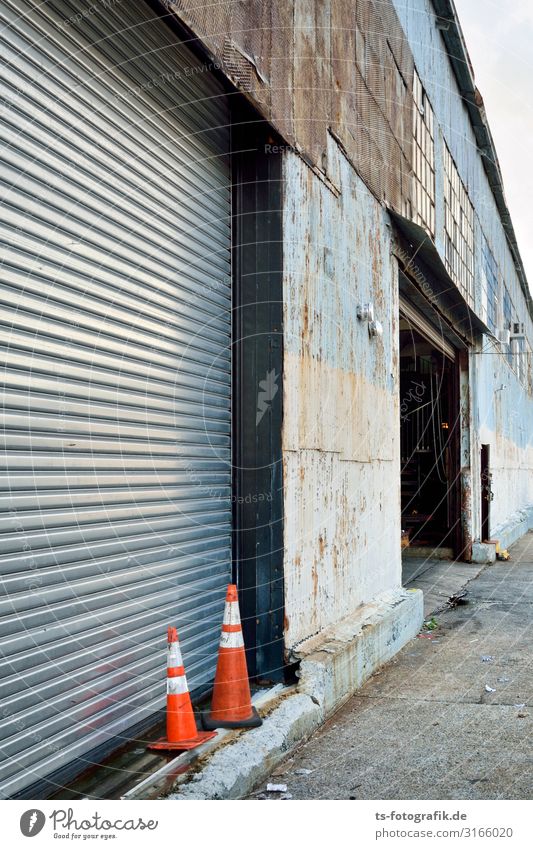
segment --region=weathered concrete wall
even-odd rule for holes
[[[475,388],[475,403],[474,438],[476,449],[476,484],[480,477],[479,456],[481,444],[489,444],[491,448],[492,487],[494,499],[491,505],[491,534],[511,518],[513,514],[533,503],[533,398],[526,392],[507,362],[500,354],[497,347],[483,337],[484,353],[472,355],[472,381]],[[479,509],[476,513],[475,533],[479,539],[480,529]],[[478,485],[477,496],[481,498]]]
[[[355,172],[332,137],[327,150],[341,194],[331,191],[292,151],[284,155],[284,326],[285,330],[284,425],[286,644],[290,647],[401,583],[399,480],[399,417],[396,272],[386,214]],[[357,305],[371,301],[384,328],[383,337],[370,338],[367,323],[357,320]]]

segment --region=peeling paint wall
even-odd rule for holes
[[[285,501],[285,554],[286,644],[290,647],[401,583],[399,479],[399,417],[396,272],[386,214],[348,162],[333,138],[329,138],[328,157],[335,167],[340,194],[329,189],[293,152],[285,153],[284,170],[284,419],[283,434]],[[367,323],[357,319],[357,305],[371,301],[384,328],[382,338],[370,338]]]

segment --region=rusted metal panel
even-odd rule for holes
[[[294,75],[293,104],[296,138],[316,166],[322,168],[324,164],[323,159],[326,149],[327,128],[330,114],[331,64],[330,27],[329,20],[329,0],[316,0],[312,3],[307,0],[294,0]]]
[[[380,2],[380,0],[370,0],[369,22],[374,26],[380,21],[380,30],[385,36],[387,44],[394,57],[395,62],[406,83],[410,88],[414,68],[412,51],[407,40],[393,2]]]
[[[163,5],[186,25],[221,66],[228,78],[242,91],[251,97],[266,117],[270,117],[270,87],[267,74],[270,50],[268,3],[265,7],[259,2],[219,2],[208,4],[194,0],[164,0]]]
[[[227,2],[205,5],[196,0],[165,0],[165,4],[195,33],[229,78],[255,105],[289,143],[294,145],[308,161],[322,171],[327,171],[327,131],[330,126],[349,153],[353,165],[379,200],[384,200],[400,212],[403,208],[402,192],[410,192],[410,182],[404,178],[410,167],[410,131],[412,57],[391,0],[378,3],[366,0],[282,0],[275,4],[265,4],[258,0]]]
[[[355,104],[354,67],[354,58],[357,62],[357,32],[355,8],[357,4],[353,4],[347,9],[345,0],[331,0],[331,125],[338,130],[341,127],[347,129],[353,125]]]
[[[279,2],[269,4],[271,17],[271,37],[270,60],[268,64],[271,93],[271,110],[270,117],[271,121],[288,143],[295,144],[296,140],[293,108],[295,68],[293,59],[294,53],[294,5],[292,0],[279,0]]]
[[[411,134],[405,130],[411,126],[411,94],[412,60],[403,77],[400,68],[405,66],[404,55],[411,56],[406,47],[402,55],[403,37],[394,11],[387,17],[386,24],[370,2],[357,3],[351,10],[340,0],[332,5],[332,56],[333,70],[332,95],[332,126],[348,152],[355,167],[376,196],[398,210],[402,208],[402,193],[410,194],[410,181],[404,177],[410,173]],[[355,64],[345,58],[355,56]]]

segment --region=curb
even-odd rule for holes
[[[238,799],[248,794],[298,745],[315,731],[381,666],[392,658],[408,641],[416,636],[423,622],[423,599],[421,590],[400,590],[359,610],[336,626],[298,646],[292,654],[300,658],[299,683],[295,693],[283,697],[279,705],[272,710],[261,727],[246,731],[215,750],[196,773],[180,777],[179,784],[167,798],[174,800]]]

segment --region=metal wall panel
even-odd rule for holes
[[[191,688],[204,687],[213,675],[225,585],[230,576],[231,493],[230,488],[230,240],[229,111],[222,87],[145,4],[0,2],[2,118],[0,122],[0,174],[3,198],[0,227],[3,261],[0,282],[0,341],[3,347],[3,437],[0,502],[0,669],[3,691],[1,795],[9,796],[120,735],[164,705],[166,624],[178,625]]]
[[[401,213],[411,193],[411,146],[413,57],[391,0],[279,0],[275,3],[253,0],[238,3],[221,0],[215,3],[202,3],[197,0],[164,0],[161,5],[180,19],[217,60],[230,80],[254,103],[262,116],[272,123],[287,144],[294,147],[311,163],[332,179],[332,164],[327,159],[327,129],[332,130],[341,142],[354,167],[377,198]]]

